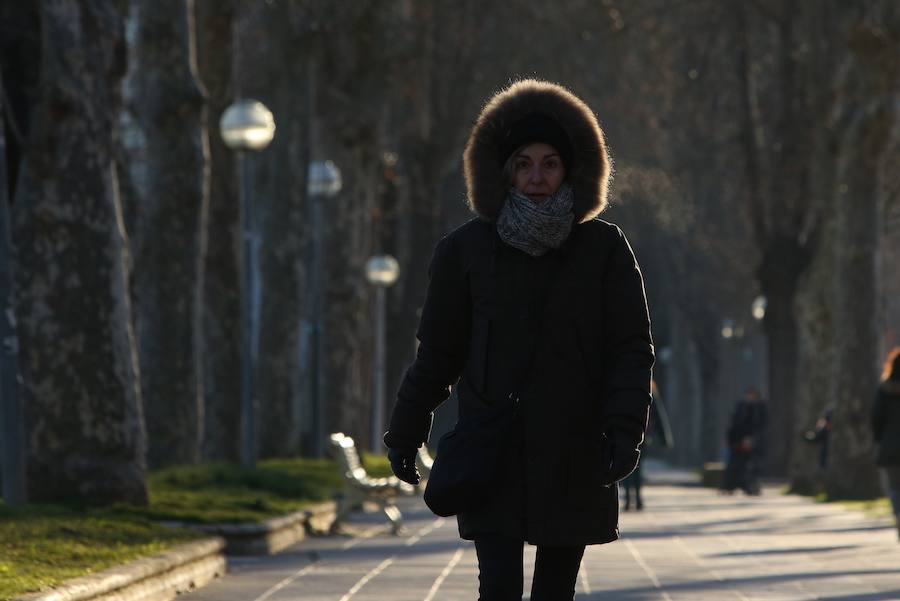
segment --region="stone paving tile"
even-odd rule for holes
[[[660,483],[645,488],[646,509],[641,512],[623,512],[620,520],[622,539],[614,544],[588,547],[579,576],[576,597],[577,601],[789,601],[821,599],[836,601],[900,601],[900,547],[893,524],[833,505],[815,504],[804,498],[780,495],[776,489],[766,489],[761,497],[723,496],[709,490],[659,478]],[[435,519],[418,499],[404,499],[402,506],[408,527],[403,536],[395,537],[382,533],[366,538],[324,537],[301,542],[283,554],[267,558],[233,559],[227,577],[187,596],[185,601],[472,601],[477,598],[477,568],[473,544],[458,539],[455,520]],[[525,599],[528,599],[535,549],[527,546],[525,556]],[[378,516],[360,516],[363,525],[378,521]]]

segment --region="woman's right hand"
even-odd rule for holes
[[[413,485],[417,485],[421,478],[416,466],[416,460],[417,450],[414,448],[389,448],[387,455],[391,464],[391,468],[396,477],[403,481]]]

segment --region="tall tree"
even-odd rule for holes
[[[869,409],[875,387],[880,359],[880,309],[878,261],[883,211],[883,185],[885,151],[894,147],[900,102],[900,8],[895,2],[875,1],[844,11],[847,17],[840,22],[844,39],[849,51],[845,61],[838,68],[836,120],[837,143],[835,202],[838,242],[835,253],[836,338],[839,342],[834,365],[837,398],[832,459],[826,479],[826,490],[832,498],[870,498],[879,495],[880,487],[872,460]]]
[[[142,387],[149,440],[148,463],[153,466],[199,461],[203,419],[202,378],[198,363],[202,301],[205,233],[209,196],[208,148],[204,92],[197,78],[194,0],[145,1],[138,4],[138,77],[135,113],[145,137],[145,179],[139,186],[140,204],[137,214],[136,251],[136,319],[141,363]]]
[[[744,5],[735,11],[736,29],[737,69],[739,73],[746,190],[744,196],[754,235],[761,254],[756,276],[768,302],[764,323],[769,342],[770,410],[771,415],[768,452],[769,468],[773,474],[786,474],[793,445],[796,416],[798,333],[794,306],[799,284],[815,253],[821,230],[822,198],[810,194],[810,159],[817,140],[817,129],[825,110],[822,94],[811,94],[808,85],[811,63],[807,42],[809,13],[816,8],[809,6],[791,7],[760,2]]]
[[[210,189],[206,230],[201,352],[204,402],[204,416],[202,454],[205,459],[234,461],[240,460],[241,426],[241,352],[239,247],[240,212],[237,176],[234,153],[227,147],[216,129],[225,110],[234,99],[233,66],[233,34],[236,3],[232,0],[197,0],[198,66],[201,79],[208,93],[208,101]]]
[[[4,119],[0,117],[0,304],[3,308],[0,317],[0,337],[4,342],[0,351],[0,485],[0,495],[9,506],[18,506],[25,502],[24,432],[21,401],[19,393],[18,346],[15,328],[9,230],[9,210],[5,131]],[[0,115],[4,113],[4,90],[2,73],[0,73]]]
[[[37,5],[8,3],[0,7],[0,204],[0,282],[0,300],[4,308],[0,323],[4,342],[0,355],[0,477],[4,502],[12,507],[25,502],[25,443],[22,399],[19,390],[21,380],[18,365],[18,344],[16,336],[10,231],[10,200],[14,197],[17,177],[22,159],[24,141],[28,134],[31,113],[34,107],[39,83],[40,63],[40,11]]]
[[[47,0],[41,6],[41,97],[35,113],[14,201],[13,229],[16,296],[27,434],[29,499],[36,501],[75,499],[90,503],[118,501],[146,502],[144,425],[126,269],[126,244],[114,157],[121,82],[125,66],[125,48],[121,16],[112,0]]]

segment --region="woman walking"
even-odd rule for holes
[[[872,414],[872,423],[873,435],[878,448],[876,463],[882,469],[900,536],[900,347],[896,347],[889,354],[885,363],[881,383],[876,393]]]
[[[649,319],[640,269],[620,228],[595,218],[606,206],[610,165],[603,134],[590,108],[564,87],[539,80],[522,80],[499,92],[486,104],[472,130],[463,156],[469,206],[477,217],[446,236],[436,246],[429,270],[430,279],[417,336],[421,345],[400,387],[385,442],[395,475],[408,482],[416,482],[415,449],[428,440],[433,410],[448,397],[455,383],[461,418],[508,403],[516,404],[494,481],[482,504],[457,515],[460,537],[474,541],[478,559],[480,601],[520,601],[523,593],[523,547],[526,542],[538,547],[531,596],[532,601],[571,600],[585,545],[607,543],[618,538],[618,482],[636,468],[648,416],[653,351]]]

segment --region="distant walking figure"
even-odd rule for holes
[[[648,425],[645,438],[645,445],[654,448],[658,447],[671,448],[674,442],[668,417],[661,395],[655,382],[651,382],[651,393],[653,400],[651,406]],[[632,507],[632,498],[634,501],[634,508],[639,511],[643,510],[644,506],[642,495],[643,478],[641,464],[639,463],[635,470],[622,481],[625,494],[624,510],[629,511]]]
[[[726,438],[728,445],[729,454],[724,475],[722,489],[729,494],[739,487],[748,495],[756,495],[760,494],[759,473],[762,459],[764,454],[765,434],[768,421],[767,407],[756,388],[751,387],[744,393],[744,397],[738,402],[732,415]]]
[[[585,545],[617,540],[618,482],[636,468],[648,415],[653,347],[641,272],[620,228],[595,218],[605,207],[610,165],[603,134],[591,109],[564,87],[543,81],[522,80],[496,94],[481,111],[464,151],[464,163],[469,207],[478,216],[438,241],[429,267],[430,280],[418,330],[419,350],[400,387],[389,428],[384,439],[395,475],[408,482],[416,482],[415,449],[428,440],[433,410],[449,396],[451,385],[458,391],[460,421],[509,409],[493,477],[478,504],[457,513],[460,537],[474,541],[479,563],[480,601],[521,600],[523,592],[523,545],[527,543],[538,546],[531,601],[571,601]],[[497,451],[485,442],[484,451],[469,449],[473,471]]]
[[[878,448],[876,463],[882,469],[900,536],[900,347],[895,347],[889,354],[885,363],[881,384],[877,390],[872,411],[872,425],[873,435]]]
[[[833,426],[834,407],[828,406],[823,411],[816,423],[813,429],[807,431],[804,436],[804,440],[808,442],[819,446],[818,461],[817,465],[820,472],[827,468],[830,448],[830,439]]]

